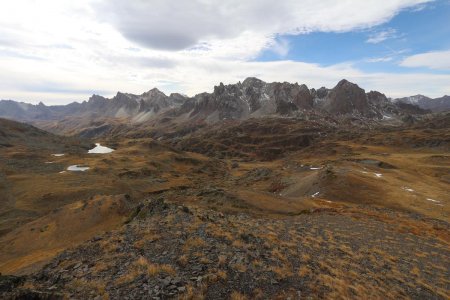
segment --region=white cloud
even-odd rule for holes
[[[333,87],[340,79],[345,78],[358,84],[367,90],[378,90],[392,97],[406,96],[419,93],[434,97],[441,96],[450,92],[450,74],[426,74],[418,73],[410,74],[364,73],[350,64],[342,64],[325,67],[315,64],[297,62],[286,60],[282,61],[266,62],[234,61],[211,58],[198,59],[194,57],[184,57],[180,55],[172,58],[174,66],[168,69],[141,68],[129,65],[124,73],[124,64],[102,66],[97,69],[89,70],[80,70],[73,74],[71,70],[63,70],[56,68],[47,69],[45,73],[37,76],[45,66],[45,62],[37,61],[29,62],[26,69],[14,67],[17,63],[16,58],[9,61],[12,72],[6,73],[0,73],[0,88],[3,97],[36,102],[42,101],[49,104],[86,100],[91,93],[98,92],[106,96],[113,96],[117,90],[134,93],[141,93],[157,86],[166,93],[175,92],[185,93],[191,96],[206,91],[212,92],[213,86],[222,81],[226,84],[235,83],[251,76],[255,76],[269,82],[274,81],[284,81],[304,83],[311,87],[318,88],[322,86]]]
[[[407,57],[400,63],[401,66],[408,67],[424,67],[432,69],[445,70],[450,70],[450,49],[445,51],[437,51],[418,54]]]
[[[289,52],[290,44],[278,38],[280,34],[294,34],[317,31],[327,31],[340,32],[367,28],[384,23],[403,9],[428,2],[428,0],[393,0],[380,5],[379,0],[344,0],[340,1],[292,0],[278,1],[275,6],[272,0],[228,0],[216,1],[202,0],[182,1],[168,0],[128,1],[82,0],[78,1],[60,0],[35,1],[31,0],[1,1],[0,10],[0,97],[34,102],[59,103],[85,100],[91,92],[100,91],[108,96],[113,95],[117,90],[136,93],[141,93],[155,86],[167,92],[180,92],[192,95],[210,89],[220,81],[230,83],[236,82],[248,76],[258,76],[265,80],[292,81],[304,82],[313,87],[331,86],[344,77],[359,83],[364,83],[366,88],[377,87],[375,76],[390,78],[384,74],[365,74],[349,65],[324,66],[290,61],[270,62],[251,62],[262,50],[271,50],[283,57]],[[431,76],[436,93],[447,87],[440,78]],[[391,85],[380,90],[392,95],[405,89]],[[418,86],[412,78],[400,85]],[[389,83],[402,80],[400,76],[391,78]]]
[[[373,63],[382,62],[388,62],[393,60],[395,58],[392,56],[383,56],[385,57],[380,57],[370,58],[365,61],[368,62]]]
[[[428,0],[396,0],[386,1],[382,4],[377,0],[345,0],[341,1],[329,0],[291,0],[277,1],[275,5],[273,0],[192,0],[188,1],[168,0],[138,1],[106,0],[98,0],[93,7],[99,19],[112,25],[128,39],[145,47],[168,50],[179,50],[191,47],[203,41],[230,39],[236,38],[243,32],[250,32],[268,37],[278,34],[294,34],[317,31],[330,32],[343,32],[355,29],[369,28],[387,21],[404,8],[411,7],[428,2]]]
[[[386,62],[399,61],[400,57],[411,50],[407,49],[403,49],[395,50],[389,47],[385,47],[389,50],[383,56],[368,58],[363,60],[363,62],[373,63]]]
[[[388,39],[391,39],[397,37],[397,33],[395,29],[390,28],[388,29],[371,34],[367,40],[366,41],[367,43],[376,44],[377,44],[384,41]]]
[[[288,40],[283,38],[279,38],[281,39],[274,39],[272,45],[268,49],[275,53],[279,56],[281,57],[285,57],[289,52],[290,48],[290,44]]]

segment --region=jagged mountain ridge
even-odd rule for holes
[[[118,92],[114,98],[108,99],[99,95],[92,95],[89,100],[81,103],[74,102],[67,105],[49,106],[44,105],[42,102],[36,105],[8,100],[4,100],[0,101],[0,117],[9,118],[23,121],[58,120],[68,117],[74,116],[81,117],[97,117],[95,116],[120,118],[123,117],[133,117],[137,120],[147,114],[155,114],[165,109],[180,105],[184,101],[184,97],[178,94],[172,94],[168,96],[155,88],[140,95]]]
[[[91,96],[89,100],[81,103],[75,102],[67,105],[53,106],[47,106],[42,103],[35,105],[7,100],[0,101],[0,117],[29,122],[48,121],[59,121],[69,118],[75,118],[79,120],[90,121],[102,118],[110,118],[125,119],[133,123],[145,122],[160,116],[179,117],[185,119],[200,119],[209,122],[214,122],[226,119],[247,119],[251,117],[261,117],[269,115],[277,115],[284,116],[304,113],[311,111],[334,115],[351,115],[379,119],[407,114],[422,114],[428,112],[411,102],[399,101],[392,101],[380,92],[372,91],[368,93],[357,85],[346,80],[342,80],[333,88],[310,89],[304,84],[281,82],[267,83],[259,79],[250,77],[236,84],[225,85],[221,83],[214,87],[213,93],[203,93],[190,97],[174,93],[168,96],[155,88],[141,95],[118,92],[114,97],[110,99],[97,95]],[[448,103],[448,96],[441,101]]]

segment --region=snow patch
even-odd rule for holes
[[[95,147],[87,152],[90,154],[105,154],[110,153],[114,151],[115,150],[107,147],[101,146],[101,144],[100,143],[96,143],[96,147]]]
[[[441,201],[430,198],[426,198],[426,200],[430,201],[437,204],[437,205],[441,205],[442,207]]]
[[[67,170],[70,171],[79,171],[83,172],[91,168],[87,167],[83,167],[78,165],[72,165],[68,167]]]

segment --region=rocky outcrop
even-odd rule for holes
[[[364,90],[357,85],[350,82],[344,79],[339,82],[330,92],[327,97],[323,105],[323,109],[330,113],[334,115],[357,114],[368,117],[376,117],[376,112],[371,109],[370,105]]]
[[[369,209],[370,217],[360,218],[361,211],[342,213],[342,209],[324,207],[305,209],[284,218],[256,217],[247,213],[231,214],[189,205],[181,205],[164,200],[162,195],[143,201],[138,212],[130,222],[118,230],[107,232],[84,243],[61,253],[39,271],[25,278],[11,279],[7,282],[8,289],[0,290],[1,299],[170,299],[181,298],[192,299],[201,298],[205,299],[300,298],[333,298],[342,292],[341,287],[324,275],[324,270],[337,270],[335,278],[341,281],[351,281],[360,288],[354,292],[353,299],[388,296],[393,299],[401,295],[407,298],[422,299],[439,298],[445,291],[446,272],[428,260],[423,260],[423,253],[433,253],[433,260],[444,261],[449,255],[442,240],[411,233],[398,234],[399,227],[406,222],[415,222],[407,214],[397,212],[396,217],[401,223],[397,226],[380,221],[382,212],[393,213],[386,209]],[[416,276],[410,272],[399,272],[397,282],[386,276],[386,270],[396,270],[399,258],[404,257],[407,252],[412,257],[404,263],[410,269],[430,266],[430,274]],[[220,194],[220,189],[210,188],[199,193],[201,197]],[[430,289],[411,288],[411,283],[418,287],[425,277],[430,280]],[[372,251],[366,249],[381,249],[379,236],[386,236],[382,250]],[[369,277],[380,284],[374,285],[365,278]],[[441,232],[447,230],[447,226],[440,225]],[[317,246],[317,240],[329,241]],[[417,254],[417,244],[424,245]],[[396,291],[394,295],[388,294],[391,290]]]
[[[309,110],[314,108],[313,96],[306,85],[293,84],[285,82],[281,83],[277,82],[271,83],[267,83],[256,78],[250,77],[245,80],[241,83],[226,85],[222,83],[218,86],[214,87],[214,92],[210,94],[204,93],[197,95],[193,98],[193,102],[186,103],[186,106],[194,106],[190,117],[205,117],[213,121],[227,119],[246,119],[252,117],[257,117],[271,115],[289,115],[300,110]]]

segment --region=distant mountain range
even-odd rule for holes
[[[116,96],[110,99],[97,95],[91,96],[89,100],[81,103],[75,102],[67,105],[53,106],[47,106],[42,103],[35,105],[9,100],[0,100],[0,117],[38,124],[60,123],[71,124],[66,126],[73,128],[85,125],[93,126],[97,120],[111,120],[136,124],[149,121],[162,122],[168,119],[179,122],[200,120],[210,123],[228,119],[244,120],[250,118],[269,116],[295,116],[313,114],[321,114],[325,116],[348,116],[360,118],[381,119],[401,118],[406,115],[423,114],[431,112],[440,112],[450,109],[450,96],[435,99],[431,99],[421,95],[405,98],[391,100],[381,93],[374,90],[367,93],[357,85],[346,80],[341,80],[332,90],[324,87],[317,89],[310,89],[304,84],[281,82],[267,83],[256,78],[247,78],[243,82],[227,85],[221,83],[214,87],[213,93],[203,93],[190,97],[175,93],[167,95],[155,88],[141,95],[118,92]]]
[[[399,102],[417,105],[418,106],[424,109],[430,110],[434,112],[441,112],[445,111],[450,110],[450,96],[446,95],[442,97],[433,99],[422,95],[417,95],[413,96],[395,99],[393,100],[398,103]]]

